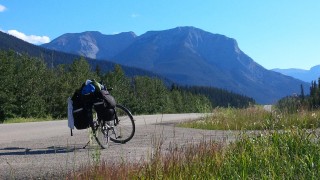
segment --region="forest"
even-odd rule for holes
[[[53,67],[47,65],[43,59],[29,56],[29,55],[17,53],[13,51],[0,51],[0,122],[11,118],[22,117],[26,118],[31,117],[37,118],[48,117],[55,119],[64,118],[67,116],[67,98],[73,95],[74,91],[80,87],[88,79],[94,79],[97,81],[102,82],[108,87],[113,87],[111,93],[115,98],[117,102],[129,108],[133,114],[175,113],[206,112],[211,111],[213,107],[221,106],[244,107],[254,104],[254,99],[218,89],[205,87],[186,87],[172,84],[168,85],[158,78],[145,76],[144,75],[131,77],[126,76],[121,66],[117,64],[112,71],[103,72],[99,66],[93,67],[83,58],[76,59],[70,64],[61,64]]]
[[[320,78],[318,78],[318,84],[316,80],[312,81],[310,86],[309,93],[305,93],[305,89],[304,91],[302,84],[301,87],[301,91],[299,95],[297,94],[292,96],[288,96],[281,99],[277,102],[276,107],[281,110],[284,111],[291,113],[295,113],[301,111],[306,111],[304,110],[311,111],[318,110],[320,107]]]

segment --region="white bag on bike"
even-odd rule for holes
[[[68,126],[70,129],[74,129],[74,123],[73,110],[73,106],[72,102],[73,103],[70,97],[69,97],[67,101],[68,103]]]

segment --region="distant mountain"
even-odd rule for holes
[[[93,31],[88,31],[81,33],[72,33],[74,34],[68,33],[63,35],[49,43],[41,45],[43,47],[58,51],[75,54],[80,55],[94,59],[109,59],[122,51],[130,45],[134,41],[137,36],[132,32],[128,32],[111,35],[104,35],[99,32]]]
[[[12,50],[19,53],[23,54],[24,53],[34,57],[38,57],[44,59],[48,66],[56,66],[60,64],[71,64],[75,60],[81,57],[78,55],[51,50],[31,44],[17,38],[8,34],[4,33],[0,31],[0,50]],[[158,77],[163,80],[167,83],[172,83],[171,81],[152,72],[137,68],[133,67],[129,67],[122,65],[123,70],[127,75],[132,77],[137,75],[141,75],[153,77]],[[99,61],[90,58],[86,58],[90,65],[94,70],[98,65],[103,72],[107,72],[113,70],[116,63],[108,61]]]
[[[318,65],[313,67],[309,70],[299,69],[290,68],[292,69],[280,69],[278,68],[274,69],[270,69],[273,71],[278,72],[285,75],[293,77],[297,79],[299,79],[306,82],[317,81],[320,76],[320,65]]]
[[[141,68],[161,75],[168,78],[177,83],[184,85],[211,86],[226,89],[230,91],[252,97],[259,103],[274,103],[279,99],[285,96],[295,93],[300,93],[300,87],[301,83],[308,90],[309,84],[300,80],[298,80],[264,68],[239,49],[236,40],[222,35],[210,33],[194,27],[179,27],[177,28],[161,31],[151,31],[134,38],[132,42],[127,44],[127,47],[113,54],[106,53],[101,59],[111,59],[113,62],[122,64],[127,66]],[[78,34],[68,34],[63,36],[72,47],[69,49],[64,46],[66,52],[72,52],[81,51],[80,45],[79,41],[72,41],[75,35],[78,37],[74,39],[81,39],[82,33]],[[61,37],[59,37],[44,47],[48,47],[55,42],[60,41]],[[98,50],[107,49],[107,47],[97,46]],[[89,42],[95,42],[92,38]],[[54,48],[59,49],[55,45]]]

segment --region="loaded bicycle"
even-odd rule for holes
[[[133,117],[130,111],[125,107],[121,105],[117,104],[115,108],[114,107],[115,113],[115,117],[113,120],[109,121],[105,121],[101,119],[98,118],[94,123],[94,127],[93,134],[94,138],[100,146],[104,149],[108,147],[108,142],[109,144],[110,140],[116,143],[120,143],[123,144],[131,140],[134,135],[135,131],[135,125]],[[84,148],[88,145],[89,141],[85,147],[84,145]]]
[[[72,135],[72,130],[74,125],[78,130],[91,128],[93,136],[96,141],[100,147],[104,149],[108,147],[110,141],[117,143],[125,143],[131,140],[134,135],[135,131],[135,125],[134,120],[132,114],[129,109],[122,105],[116,103],[115,99],[111,96],[109,92],[113,88],[106,88],[102,83],[100,84],[93,80],[87,80],[81,87],[80,89],[76,90],[73,96],[68,101],[68,116],[69,124],[68,124],[71,129],[71,137]],[[93,121],[93,113],[92,108],[97,112],[97,118]],[[82,148],[86,148],[90,142],[90,141]]]

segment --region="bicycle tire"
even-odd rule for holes
[[[117,104],[115,110],[115,118],[117,119],[108,122],[113,129],[112,132],[108,132],[112,134],[110,134],[110,140],[116,143],[121,143],[123,144],[131,140],[133,137],[135,133],[135,125],[133,117],[130,111],[125,107],[121,105]]]
[[[95,125],[95,132],[94,137],[96,141],[100,146],[102,149],[106,149],[108,147],[110,140],[109,131],[102,123],[100,124]]]

